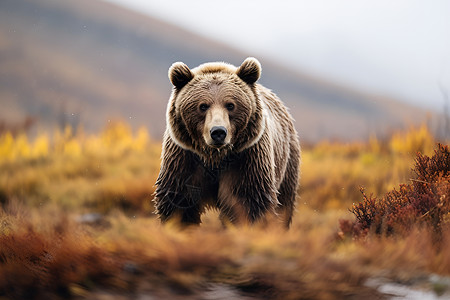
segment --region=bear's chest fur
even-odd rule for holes
[[[194,204],[199,204],[217,206],[217,202],[219,186],[222,178],[239,172],[239,155],[235,154],[231,154],[221,160],[219,164],[214,166],[206,164],[194,153],[190,153],[191,159],[191,164],[189,172],[186,172],[189,174],[183,181],[185,197],[188,202]]]

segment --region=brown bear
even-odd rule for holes
[[[257,83],[261,73],[261,64],[254,58],[248,58],[238,67],[220,62],[203,64],[191,70],[188,66],[180,62],[174,63],[169,70],[169,78],[174,87],[167,108],[167,126],[163,141],[161,169],[157,180],[154,203],[156,211],[162,222],[174,218],[184,224],[199,224],[201,214],[208,208],[215,208],[219,210],[222,222],[238,224],[265,221],[269,215],[276,216],[286,227],[290,226],[294,209],[299,176],[300,146],[293,119],[280,99],[268,89]]]

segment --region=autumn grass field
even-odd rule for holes
[[[297,209],[291,229],[285,232],[276,227],[223,227],[214,210],[204,215],[201,226],[180,230],[171,224],[161,226],[153,213],[152,196],[159,168],[161,144],[150,137],[144,127],[133,132],[125,122],[111,122],[100,133],[93,135],[69,128],[51,133],[42,133],[33,138],[23,134],[0,133],[0,299],[324,299],[378,299],[389,298],[373,282],[393,282],[426,290],[437,296],[450,293],[448,279],[450,275],[450,175],[448,158],[426,126],[392,134],[389,139],[380,140],[373,136],[368,142],[325,142],[303,147],[300,188]],[[436,160],[423,160],[437,165],[436,176],[417,177],[418,152],[427,157],[442,153]],[[401,184],[410,185],[397,199],[389,193],[402,190]],[[416,198],[418,187],[414,182],[419,182],[425,191]],[[396,202],[395,210],[382,201]],[[376,231],[375,224],[390,229]],[[422,199],[427,199],[428,206],[423,210]],[[370,215],[372,223],[363,222]]]

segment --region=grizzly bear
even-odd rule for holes
[[[254,58],[247,58],[239,67],[219,62],[203,64],[191,70],[187,65],[181,62],[174,63],[169,70],[169,78],[173,86],[166,113],[167,127],[164,135],[160,171],[157,181],[154,201],[156,212],[163,223],[172,218],[185,225],[201,223],[200,215],[208,208],[216,208],[223,223],[241,224],[266,223],[269,215],[274,216],[287,227],[291,224],[295,203],[299,176],[300,146],[293,119],[280,99],[268,89],[257,83],[261,73],[261,64]]]

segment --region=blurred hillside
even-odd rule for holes
[[[141,125],[148,127],[152,137],[160,139],[165,126],[165,108],[170,92],[171,86],[167,78],[167,69],[174,61],[185,61],[191,68],[208,61],[225,61],[238,65],[248,56],[254,56],[254,53],[242,53],[222,44],[211,41],[164,22],[99,1],[15,0],[2,0],[0,6],[0,120],[10,124],[19,123],[29,116],[36,118],[38,127],[48,128],[61,127],[68,124],[74,127],[82,126],[88,132],[97,131],[110,120],[124,119],[135,128]],[[425,112],[402,103],[376,95],[371,95],[335,85],[292,70],[282,68],[272,61],[259,57],[263,67],[263,73],[260,82],[273,90],[289,107],[296,120],[297,129],[305,140],[314,141],[325,138],[354,139],[365,137],[375,133],[382,136],[401,126],[420,123],[425,119]]]

